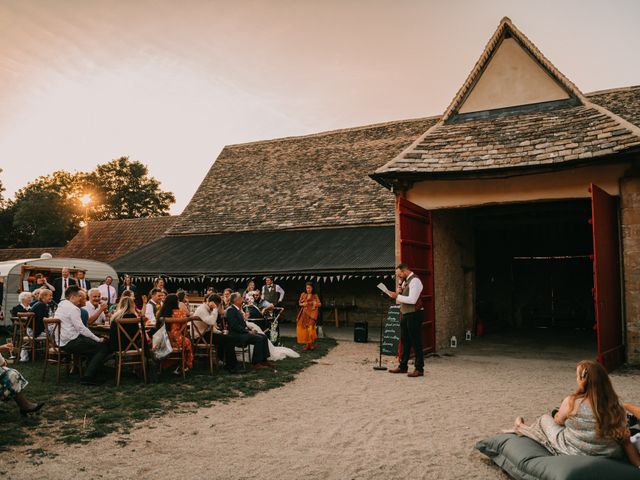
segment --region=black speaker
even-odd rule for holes
[[[368,343],[368,322],[365,321],[361,322],[354,322],[354,341],[360,343]]]

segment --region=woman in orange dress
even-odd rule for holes
[[[171,325],[171,329],[167,332],[171,343],[174,348],[184,348],[186,353],[185,358],[185,365],[187,369],[193,368],[193,352],[192,345],[189,339],[183,336],[180,331],[180,325],[175,323]],[[179,301],[176,293],[167,295],[159,313],[158,318],[186,318],[187,316],[184,310],[179,307]],[[174,360],[164,361],[162,367],[166,368],[176,361]],[[158,327],[160,329],[161,323]]]
[[[316,325],[321,304],[319,297],[314,291],[313,283],[307,282],[305,286],[305,292],[302,293],[299,299],[299,303],[300,309],[297,318],[297,342],[300,344],[305,344],[304,351],[316,349],[315,342],[317,338]]]

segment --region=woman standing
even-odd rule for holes
[[[180,331],[180,325],[176,323],[171,325],[171,329],[167,332],[171,343],[174,348],[184,348],[186,353],[185,362],[187,369],[193,368],[193,354],[192,345],[189,339],[183,336]],[[176,294],[168,294],[160,310],[157,327],[159,328],[162,326],[161,319],[168,318],[187,318],[184,310],[180,309],[178,297]],[[163,368],[165,368],[174,361],[169,360],[168,363],[163,362]],[[175,373],[180,373],[178,368]]]
[[[633,466],[640,466],[640,455],[630,440],[625,411],[616,394],[606,371],[601,365],[593,361],[586,360],[578,363],[576,370],[577,390],[564,399],[558,412],[553,416],[546,414],[539,418],[531,425],[527,425],[522,417],[516,418],[515,429],[516,433],[531,438],[541,444],[554,455],[588,455],[621,458],[625,452]]]
[[[321,304],[319,297],[314,291],[313,283],[307,282],[305,286],[305,292],[302,293],[299,299],[299,303],[300,309],[297,318],[297,342],[300,344],[305,344],[304,351],[316,349],[315,342],[317,338],[316,325]]]

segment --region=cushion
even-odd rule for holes
[[[640,479],[640,470],[628,463],[601,457],[568,455],[551,455],[546,449],[536,442],[526,437],[520,437],[514,434],[502,434],[479,441],[476,445],[476,449],[490,458],[512,478],[519,480],[591,480],[614,479],[619,480]]]

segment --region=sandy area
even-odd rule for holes
[[[555,406],[574,385],[573,358],[548,359],[541,351],[528,356],[496,347],[458,349],[455,356],[427,359],[427,377],[416,379],[371,370],[377,352],[375,345],[342,342],[330,354],[285,387],[249,398],[205,408],[194,414],[170,415],[147,422],[127,436],[129,443],[123,448],[114,443],[123,436],[113,435],[84,446],[53,445],[46,449],[59,455],[33,463],[21,451],[2,455],[0,463],[10,479],[123,478],[190,478],[203,477],[227,479],[267,478],[280,479],[389,479],[398,478],[451,479],[478,479],[507,478],[472,448],[477,440],[510,426],[517,413],[531,418]],[[624,398],[640,400],[640,375],[627,373],[614,376],[615,387]]]

